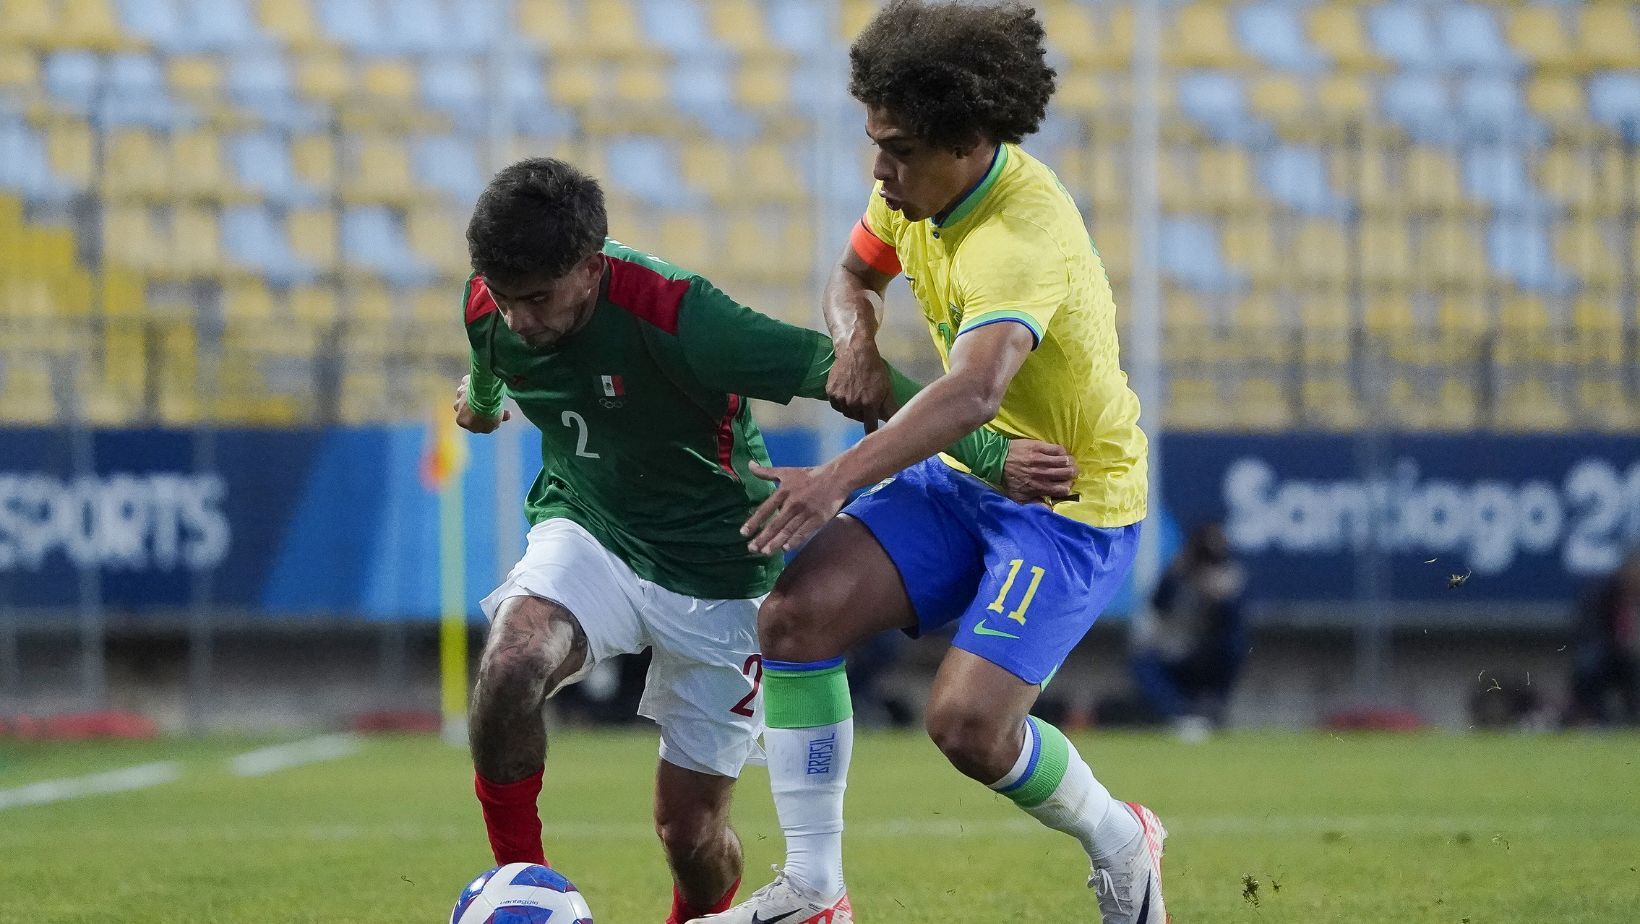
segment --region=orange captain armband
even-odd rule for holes
[[[872,268],[891,277],[900,274],[902,267],[894,247],[880,239],[866,224],[863,217],[853,229],[850,242],[852,249],[856,255]]]

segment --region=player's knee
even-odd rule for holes
[[[991,774],[998,766],[1007,767],[1017,758],[1017,735],[1011,733],[998,718],[979,704],[963,702],[942,703],[936,702],[930,704],[925,720],[926,729],[934,743],[955,767],[966,774],[977,778],[992,775],[1000,777],[1001,773]]]
[[[655,828],[666,854],[673,860],[687,862],[710,854],[725,838],[727,829],[726,820],[706,808],[656,809]]]
[[[839,655],[824,628],[824,622],[812,601],[803,594],[787,592],[778,586],[765,600],[759,610],[758,627],[760,649],[765,657],[776,660],[797,662],[821,660]]]
[[[505,602],[493,626],[481,660],[478,682],[480,706],[486,702],[505,706],[538,703],[567,676],[579,668],[585,657],[585,642],[572,617],[557,605],[536,598],[516,597]]]

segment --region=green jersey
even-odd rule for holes
[[[468,401],[475,412],[494,416],[507,394],[541,433],[543,466],[525,501],[530,523],[563,517],[579,524],[641,576],[677,593],[709,599],[751,598],[770,590],[783,560],[751,553],[738,529],[773,486],[749,472],[749,463],[770,464],[762,437],[747,408],[748,397],[783,403],[798,395],[823,399],[834,352],[827,336],[775,320],[737,303],[704,279],[611,240],[602,249],[607,268],[596,308],[586,325],[545,353],[532,350],[506,326],[482,276],[469,278],[463,301],[473,369]],[[1008,439],[984,428],[950,448],[952,454],[986,480],[999,481]],[[898,401],[907,401],[917,386],[891,369]]]

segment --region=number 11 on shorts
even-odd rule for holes
[[[1007,618],[1014,620],[1022,625],[1026,622],[1025,614],[1045,573],[1042,567],[1032,565],[1031,569],[1031,579],[1017,607],[1011,612],[1007,612]],[[1004,603],[1024,563],[1022,559],[1013,559],[1010,563],[1010,570],[995,600],[988,605],[989,610],[1002,614],[1005,610]]]

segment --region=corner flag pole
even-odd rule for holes
[[[451,744],[463,744],[466,738],[468,682],[468,647],[466,617],[465,563],[466,557],[463,501],[464,447],[461,434],[451,414],[443,408],[434,418],[430,450],[424,463],[424,482],[437,490],[439,544],[440,641],[442,733]]]

